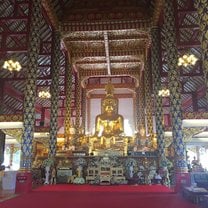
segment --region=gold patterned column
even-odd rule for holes
[[[195,5],[197,9],[199,24],[201,32],[201,39],[202,57],[202,66],[203,68],[205,81],[207,89],[208,89],[208,2],[207,0],[195,0]],[[208,90],[206,92],[206,97],[208,102]]]
[[[51,66],[52,81],[51,86],[51,104],[50,123],[50,131],[49,150],[49,158],[51,158],[55,157],[56,153],[57,135],[58,125],[57,120],[58,114],[58,110],[59,90],[59,81],[60,61],[61,56],[60,45],[60,33],[57,31],[55,31],[53,35],[53,44]]]
[[[138,113],[137,120],[138,118],[137,123],[137,130],[144,129],[145,129],[145,99],[144,82],[144,74],[142,71],[140,82],[140,84],[136,91],[136,95],[138,104],[137,103],[138,107],[138,110],[137,108]],[[145,136],[146,134],[146,129],[145,131]]]
[[[150,136],[151,143],[153,146],[153,116],[152,107],[153,109],[152,100],[152,93],[151,82],[152,84],[151,75],[151,69],[150,60],[146,60],[145,63],[144,77],[145,89],[145,100],[146,112],[147,130],[149,136]]]
[[[151,63],[152,61],[153,84],[154,95],[155,101],[155,110],[154,108],[155,114],[156,131],[157,137],[157,141],[159,156],[160,162],[160,166],[166,166],[165,161],[166,161],[165,154],[164,132],[163,119],[162,99],[162,98],[158,93],[160,89],[161,91],[161,86],[160,67],[161,69],[160,60],[161,60],[160,53],[161,48],[160,47],[160,29],[157,27],[153,27],[151,31],[152,43],[152,48],[151,52],[152,56]]]
[[[42,16],[41,17],[42,12],[41,7],[41,0],[32,0],[31,14],[30,29],[28,45],[28,55],[27,76],[25,89],[24,96],[24,106],[23,127],[23,131],[21,151],[21,155],[20,170],[31,170],[32,152],[32,143],[34,135],[35,115],[35,109],[36,87],[36,81],[38,69],[38,56],[40,49],[40,35],[41,27],[40,29],[41,24],[40,24]]]
[[[140,117],[139,112],[139,90],[140,90],[138,86],[135,90],[136,94],[135,95],[134,104],[135,102],[135,113],[136,117],[135,115],[136,119],[135,117],[136,123],[135,121],[136,125],[136,129],[139,130],[138,126],[139,128],[139,115]]]
[[[87,105],[87,132],[90,133],[92,132],[90,132],[90,128],[91,124],[90,126],[91,120],[90,116],[91,114],[91,109],[90,111],[91,107],[91,101],[90,94],[88,93],[86,93]]]
[[[82,120],[82,126],[83,132],[85,135],[86,127],[86,98],[87,100],[86,93],[86,88],[83,88],[82,93],[82,99],[81,104],[82,102],[81,110],[82,114],[81,112]]]
[[[168,75],[169,81],[168,85],[170,92],[170,112],[172,124],[172,132],[174,148],[175,158],[175,168],[178,173],[184,173],[188,171],[187,166],[185,148],[183,138],[182,123],[181,100],[181,92],[180,73],[177,66],[178,58],[178,53],[176,45],[176,39],[175,24],[174,11],[173,0],[166,0],[164,6],[164,21],[166,33],[165,42],[167,51],[166,58],[168,69]]]
[[[79,134],[80,122],[81,106],[81,85],[80,80],[77,76],[76,79],[76,84],[75,82],[76,90],[75,88],[76,92],[76,95],[75,93],[76,99],[75,97],[76,101],[75,101],[76,103],[76,113],[75,128],[75,140],[77,141]]]
[[[68,57],[66,55],[66,82],[65,86],[66,96],[66,111],[64,124],[65,140],[66,145],[67,145],[72,141],[69,141],[71,124],[71,103],[72,87],[72,72],[71,67],[68,61]]]

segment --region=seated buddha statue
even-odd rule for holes
[[[105,146],[105,148],[109,148],[111,145],[115,144],[116,140],[119,136],[121,136],[124,131],[124,127],[123,116],[118,114],[118,100],[114,97],[113,92],[114,89],[112,84],[108,83],[105,88],[106,94],[105,98],[101,100],[101,114],[100,114],[96,116],[95,125],[95,131],[94,138],[97,138],[101,145]]]

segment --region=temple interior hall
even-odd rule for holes
[[[193,204],[208,204],[208,91],[208,0],[198,0],[70,0],[5,0],[0,2],[0,194],[9,191],[19,194],[31,191],[38,187],[50,186],[51,184],[64,185],[96,185],[100,187],[120,185],[144,187],[158,185],[168,188],[175,193],[181,193]]]

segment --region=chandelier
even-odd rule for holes
[[[197,60],[199,60],[194,56],[196,55],[190,54],[184,54],[183,56],[178,59],[178,66],[182,66],[187,67],[189,65],[195,65]]]
[[[38,97],[43,99],[47,99],[51,98],[51,95],[49,91],[47,90],[42,90],[38,92]]]
[[[158,95],[163,97],[167,97],[171,94],[170,93],[169,89],[161,89],[163,90],[159,90]]]
[[[3,68],[9,70],[10,72],[15,71],[20,71],[22,67],[21,66],[19,62],[17,61],[15,61],[11,59],[10,60],[6,60],[3,65]]]

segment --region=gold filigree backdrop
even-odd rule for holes
[[[10,136],[17,140],[18,143],[21,143],[22,136],[23,130],[20,128],[13,128],[15,129],[11,128],[13,129],[2,129],[2,130],[5,134]]]

